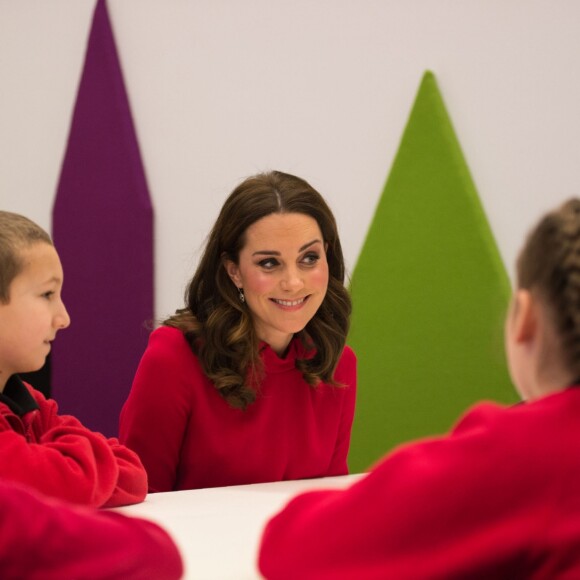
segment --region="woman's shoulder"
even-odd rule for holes
[[[150,335],[150,341],[171,342],[179,342],[184,340],[184,336],[182,331],[175,327],[165,325],[161,325],[153,330]]]
[[[346,345],[343,350],[339,359],[337,367],[337,372],[344,372],[348,373],[356,371],[357,360],[356,356],[352,348]]]
[[[317,350],[315,345],[305,345],[299,336],[295,336],[292,340],[294,355],[298,358],[309,358],[314,356]],[[339,364],[344,361],[345,363],[356,364],[356,355],[351,346],[345,345],[339,357]]]
[[[356,388],[357,361],[355,353],[349,346],[345,346],[338,361],[334,375],[334,380],[340,384],[351,387],[349,390],[354,391]]]
[[[350,346],[346,345],[345,346],[342,353],[340,358],[341,362],[344,361],[352,364],[356,364],[357,357],[354,351]]]
[[[182,331],[174,327],[162,326],[151,332],[148,345],[140,361],[136,376],[142,379],[146,377],[149,383],[154,376],[157,381],[161,377],[170,377],[175,382],[177,376],[189,383],[197,377],[205,375],[202,368],[201,363],[196,355],[192,350]]]
[[[177,357],[180,358],[187,354],[196,358],[186,338],[181,330],[175,327],[161,326],[151,332],[148,343],[146,354],[152,357],[161,357],[173,359]]]

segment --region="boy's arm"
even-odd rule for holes
[[[27,431],[26,436],[10,428],[7,417],[0,418],[0,477],[29,485],[48,495],[81,504],[97,507],[136,503],[144,499],[147,489],[146,473],[137,455],[119,444],[116,439],[107,440],[102,434],[90,431],[72,416],[58,416],[56,402],[46,399],[38,392],[30,389],[40,408],[25,415],[24,424]]]
[[[108,442],[116,459],[119,470],[116,486],[110,497],[102,507],[113,507],[137,503],[143,501],[147,493],[147,474],[137,454],[126,447],[120,444],[116,438],[109,438]]]
[[[0,578],[21,578],[50,580],[63,578],[142,579],[152,578],[169,580],[180,578],[183,572],[181,558],[175,544],[163,529],[148,521],[132,518],[109,512],[99,512],[67,505],[59,501],[43,497],[32,490],[5,482],[0,482]]]
[[[142,502],[147,494],[147,474],[137,454],[119,443],[117,438],[105,438],[102,434],[91,431],[82,425],[79,420],[72,416],[66,415],[58,415],[57,405],[54,401],[44,399],[43,394],[35,394],[41,410],[46,406],[48,411],[45,415],[49,423],[45,425],[46,433],[42,438],[55,437],[54,443],[58,445],[71,428],[79,436],[106,443],[108,450],[107,459],[95,454],[97,471],[103,471],[103,475],[115,473],[115,478],[112,490],[104,497],[107,485],[103,485],[103,498],[96,507],[114,507]]]

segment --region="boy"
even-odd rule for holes
[[[94,507],[109,507],[141,502],[148,491],[146,473],[137,455],[113,439],[86,429],[75,417],[57,415],[57,404],[20,380],[17,373],[35,371],[42,367],[56,333],[71,323],[61,297],[63,271],[58,255],[48,234],[33,222],[18,214],[0,211],[0,478],[28,485],[50,496]]]

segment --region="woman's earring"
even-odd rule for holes
[[[245,303],[245,297],[244,292],[242,287],[239,287],[238,289],[239,295],[239,299],[241,303]]]

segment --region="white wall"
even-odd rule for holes
[[[240,179],[259,170],[278,168],[307,178],[329,201],[337,214],[349,268],[353,267],[392,162],[422,74],[428,68],[435,74],[509,272],[525,232],[543,211],[580,190],[580,3],[573,0],[289,0],[109,0],[110,12],[156,213],[157,315],[161,317],[181,305],[183,288],[197,260],[204,237],[223,200]],[[48,227],[93,8],[93,0],[0,0],[0,207],[26,214]]]

